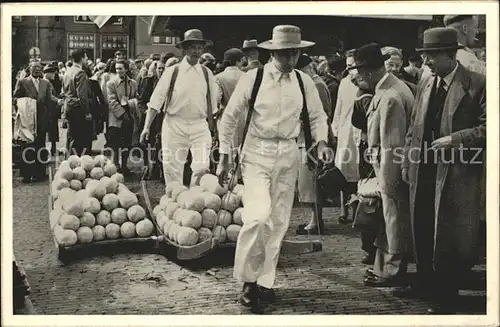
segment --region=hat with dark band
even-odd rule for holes
[[[417,48],[416,51],[419,52],[431,52],[451,50],[455,50],[460,49],[465,47],[458,43],[458,34],[454,29],[445,27],[438,27],[425,30],[423,36],[423,44],[422,48]]]
[[[193,29],[186,31],[184,34],[184,40],[176,44],[176,48],[181,48],[181,46],[187,43],[191,43],[193,42],[206,44],[210,42],[209,41],[203,38],[203,34],[201,30],[197,29]]]

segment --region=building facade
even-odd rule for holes
[[[148,32],[150,16],[113,16],[101,29],[87,16],[14,16],[12,22],[12,53],[13,67],[23,67],[28,61],[28,52],[30,48],[36,46],[40,49],[42,61],[68,61],[72,50],[79,48],[85,49],[89,58],[93,60],[99,58],[103,61],[113,57],[117,50],[124,52],[127,58],[146,58],[152,53],[173,52],[176,56],[181,54],[180,50],[174,47],[179,38],[168,32],[163,31],[152,36]]]

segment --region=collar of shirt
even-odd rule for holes
[[[375,88],[375,92],[380,88],[384,81],[388,78],[389,74],[390,73],[385,73],[385,74],[379,81],[376,85]]]
[[[187,57],[184,57],[181,62],[179,66],[179,67],[181,71],[185,72],[191,69],[195,69],[198,73],[202,73],[201,69],[202,69],[200,64],[198,63],[197,63],[194,65],[189,64],[187,60]]]
[[[445,90],[448,90],[449,85],[451,84],[458,68],[458,62],[455,67],[448,75],[443,78],[439,77],[438,80],[438,82],[444,81],[444,85]]]
[[[34,81],[32,82],[38,83],[40,79],[38,78],[36,78],[32,75],[30,75],[30,78]]]
[[[285,73],[281,72],[277,67],[273,61],[271,61],[264,66],[265,70],[276,80],[274,81],[279,81],[281,77],[285,75],[286,74],[291,78],[292,74],[293,71],[289,73]]]

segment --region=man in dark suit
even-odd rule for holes
[[[410,186],[410,209],[417,266],[418,283],[415,287],[400,290],[395,294],[400,296],[413,295],[435,299],[437,306],[429,309],[428,313],[439,313],[454,312],[461,278],[468,273],[477,260],[480,218],[485,214],[480,200],[486,188],[481,182],[484,164],[482,154],[486,146],[486,87],[485,76],[467,69],[457,59],[457,50],[464,46],[459,44],[456,31],[449,28],[433,28],[424,32],[422,49],[416,49],[423,54],[424,62],[433,74],[424,76],[420,82],[409,131],[406,137],[404,161],[402,167],[402,177]]]
[[[37,100],[36,105],[36,136],[34,142],[25,146],[23,152],[24,153],[20,169],[23,182],[27,183],[34,180],[39,181],[46,179],[45,168],[47,161],[48,153],[45,147],[46,134],[49,130],[50,120],[53,115],[51,111],[56,109],[57,99],[51,92],[51,86],[49,81],[43,79],[42,68],[41,62],[33,61],[30,65],[30,76],[20,79],[16,84],[13,95],[14,103],[20,98],[27,97]]]
[[[245,54],[247,58],[248,64],[243,70],[244,72],[251,70],[255,68],[263,68],[263,64],[259,61],[259,56],[260,54],[257,40],[245,40],[241,49]]]
[[[72,153],[80,156],[91,151],[93,132],[90,93],[91,95],[89,79],[86,73],[83,69],[84,63],[87,59],[86,53],[81,48],[70,53],[74,64],[65,72],[63,80],[63,91],[65,99],[63,116],[68,121],[68,136],[71,140],[70,148]]]

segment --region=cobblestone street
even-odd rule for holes
[[[94,257],[63,265],[57,259],[57,252],[49,229],[47,201],[49,193],[48,182],[24,185],[14,172],[13,219],[14,254],[25,270],[32,289],[31,299],[38,314],[243,314],[250,313],[236,302],[242,286],[232,278],[231,253],[227,254],[225,262],[214,267],[188,268],[173,262],[164,256],[156,254],[118,254],[111,257]],[[339,225],[336,220],[339,210],[327,207],[324,211],[327,232],[321,236],[324,251],[300,256],[283,255],[280,259],[276,287],[278,302],[266,313],[279,314],[424,314],[427,306],[424,302],[413,300],[402,300],[392,296],[389,289],[376,289],[363,286],[363,273],[367,267],[359,262],[362,256],[358,233],[348,225]],[[485,266],[483,260],[482,265],[476,267],[472,290],[463,291],[463,309],[460,313],[485,313]],[[304,209],[295,207],[287,238],[307,239],[307,236],[295,236],[294,232],[297,225],[306,221]],[[148,182],[149,193],[158,197],[164,188],[159,182]],[[130,186],[139,183],[137,179],[128,181]],[[414,265],[410,265],[410,271],[414,271]]]

